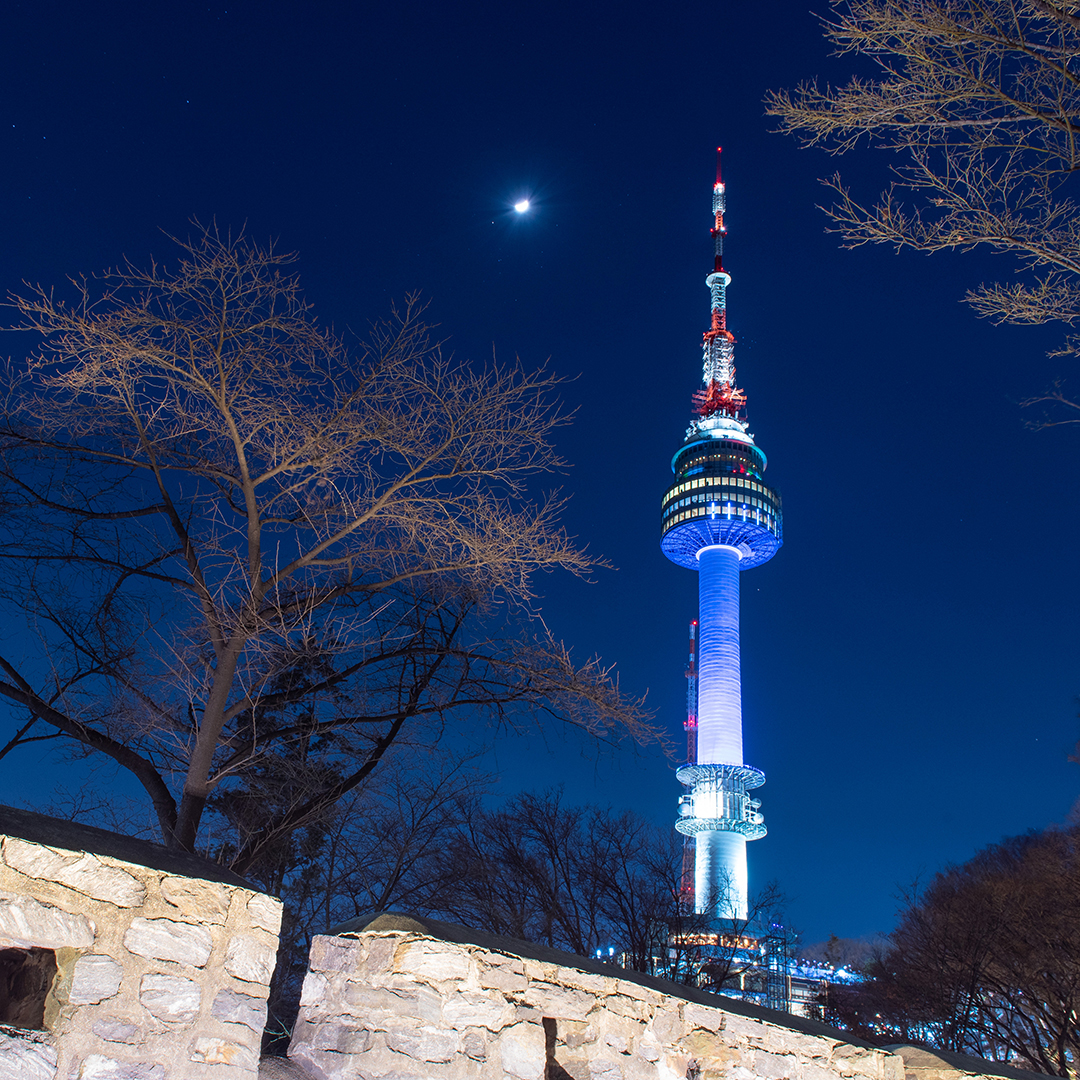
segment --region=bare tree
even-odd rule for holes
[[[892,151],[893,181],[875,204],[861,202],[836,175],[824,182],[839,199],[827,212],[848,246],[882,242],[919,251],[967,250],[980,245],[1015,256],[1027,280],[984,284],[966,295],[977,313],[1000,322],[1035,325],[1059,320],[1073,327],[1080,316],[1080,217],[1072,194],[1080,153],[1080,5],[1033,0],[835,0],[831,16],[823,20],[824,33],[840,55],[872,63],[876,76],[855,75],[839,89],[806,82],[793,91],[773,91],[766,97],[766,111],[779,120],[779,129],[838,155],[862,143]],[[1033,400],[1062,406],[1047,423],[1080,423],[1080,404],[1058,386]],[[1069,336],[1056,355],[1080,352],[1080,338]]]
[[[493,779],[477,771],[472,762],[439,749],[419,750],[398,746],[389,754],[376,779],[346,796],[325,819],[295,831],[288,844],[277,847],[249,876],[285,901],[286,908],[269,1006],[283,1030],[291,1028],[297,1010],[312,937],[367,912],[397,908],[427,914],[439,913],[457,884],[445,855],[480,796],[486,792]]]
[[[878,1041],[922,1041],[938,1048],[1014,1063],[1048,1074],[1076,1077],[1080,1071],[1080,1036],[1075,1022],[1080,999],[1080,829],[1074,827],[1013,838],[986,849],[968,863],[939,873],[925,890],[913,890],[897,926],[868,968],[871,978],[861,985],[830,987],[823,1018]]]
[[[494,812],[474,803],[448,855],[450,866],[441,916],[494,933],[534,941],[587,956],[599,954],[631,969],[662,975],[680,983],[718,990],[740,986],[743,973],[763,971],[763,927],[777,920],[784,900],[774,882],[752,897],[747,919],[729,920],[687,911],[681,895],[682,841],[672,828],[655,826],[634,813],[590,805],[566,806],[560,790],[518,794]]]
[[[202,228],[181,248],[176,266],[125,267],[77,282],[71,304],[40,287],[11,300],[41,343],[25,362],[9,364],[4,374],[0,461],[0,595],[29,631],[0,655],[0,693],[16,707],[16,730],[0,756],[36,740],[55,738],[118,763],[143,785],[165,842],[193,851],[203,840],[203,813],[213,795],[237,832],[227,859],[241,873],[363,783],[405,731],[430,741],[446,726],[512,721],[523,709],[605,735],[615,729],[640,739],[651,737],[640,703],[626,698],[597,659],[578,665],[553,637],[512,621],[531,599],[533,573],[558,567],[584,575],[594,563],[558,526],[559,496],[530,497],[531,478],[563,466],[550,441],[563,418],[553,397],[559,381],[545,369],[457,362],[432,344],[420,304],[411,300],[354,347],[314,320],[286,254]]]

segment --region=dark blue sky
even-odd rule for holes
[[[159,230],[183,233],[192,214],[297,248],[308,295],[325,321],[361,328],[409,290],[422,289],[455,351],[483,359],[495,351],[580,376],[565,392],[579,418],[563,435],[571,531],[617,566],[588,585],[557,577],[544,580],[544,619],[582,655],[600,651],[681,739],[686,625],[696,607],[696,576],[665,562],[658,549],[659,502],[700,375],[700,335],[707,325],[713,147],[724,144],[729,203],[729,320],[754,432],[785,501],[785,545],[774,561],[743,576],[743,665],[747,760],[765,769],[764,808],[770,836],[750,847],[751,885],[776,876],[792,898],[788,917],[810,940],[889,929],[898,886],[1009,834],[1063,820],[1078,793],[1080,770],[1065,759],[1077,735],[1075,695],[1080,691],[1077,430],[1027,431],[1017,404],[1074,364],[1044,357],[1058,331],[991,328],[959,303],[966,288],[1014,269],[1005,258],[840,251],[814,204],[826,195],[815,180],[838,164],[768,132],[762,94],[809,76],[842,77],[804,0],[771,4],[310,4],[245,1],[212,5],[7,3],[0,24],[0,287],[171,254]],[[634,806],[660,821],[673,820],[678,790],[669,763],[654,754],[590,758],[555,733],[545,751],[536,736],[505,743],[498,757],[507,790],[566,781],[568,798]],[[859,194],[871,195],[885,179],[889,156],[871,151],[838,163]],[[26,759],[0,767],[7,796],[17,801]],[[508,204],[528,193],[535,212],[517,219]]]

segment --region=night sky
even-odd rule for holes
[[[817,179],[839,167],[858,195],[872,196],[887,178],[889,155],[872,150],[836,161],[770,132],[762,95],[815,74],[836,82],[849,70],[829,54],[807,0],[769,4],[304,4],[246,0],[224,4],[6,3],[0,26],[0,290],[172,253],[164,233],[185,234],[192,215],[298,250],[305,290],[323,321],[360,330],[411,290],[422,290],[449,346],[461,355],[552,362],[571,381],[563,396],[578,418],[561,436],[570,531],[615,566],[588,584],[557,575],[541,580],[543,619],[583,657],[597,652],[618,666],[625,689],[644,694],[676,741],[682,740],[686,627],[696,608],[696,576],[667,562],[659,551],[659,505],[700,378],[700,334],[707,328],[710,204],[715,145],[723,144],[728,200],[729,322],[753,432],[785,501],[785,545],[771,563],[742,575],[745,758],[768,774],[761,797],[770,835],[749,847],[751,888],[776,877],[791,899],[787,918],[809,941],[889,930],[902,886],[1005,836],[1064,820],[1080,789],[1080,767],[1066,761],[1078,731],[1080,574],[1077,551],[1080,428],[1029,431],[1018,402],[1072,371],[1075,360],[1046,358],[1060,330],[993,328],[959,302],[968,287],[1014,271],[1008,259],[974,254],[930,258],[878,248],[843,252],[814,204],[827,198]],[[495,759],[505,792],[565,782],[568,801],[631,806],[660,822],[674,821],[678,788],[670,762],[654,751],[595,753],[555,732],[504,741]],[[0,763],[3,802],[32,798],[33,752]],[[510,204],[526,195],[534,210],[518,217]],[[18,335],[4,334],[0,352],[17,353]]]

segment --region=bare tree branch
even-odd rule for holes
[[[980,285],[965,298],[981,317],[1027,326],[1060,321],[1072,326],[1080,315],[1080,219],[1074,193],[1080,159],[1080,8],[1035,0],[836,0],[822,26],[836,53],[875,64],[877,77],[853,76],[844,86],[821,88],[813,81],[766,95],[766,112],[803,144],[842,154],[863,143],[893,152],[892,182],[874,203],[853,195],[837,175],[823,182],[837,200],[825,211],[847,247],[873,243],[924,252],[965,251],[980,246],[1013,256],[1024,281]],[[1055,355],[1080,354],[1080,338],[1069,337]],[[1052,395],[1036,399],[1072,406],[1072,398]]]
[[[412,297],[353,347],[315,320],[289,267],[293,257],[200,225],[173,267],[124,265],[99,277],[76,279],[73,301],[39,286],[11,300],[41,344],[28,358],[0,372],[0,556],[5,561],[0,597],[22,614],[38,653],[23,668],[6,659],[0,692],[91,752],[107,754],[138,776],[158,810],[165,842],[194,850],[205,833],[203,814],[212,796],[217,829],[229,797],[257,788],[274,811],[253,834],[218,849],[244,869],[298,829],[321,819],[373,772],[406,730],[428,739],[444,727],[554,719],[604,737],[614,729],[638,739],[654,738],[641,703],[621,694],[609,670],[595,659],[579,663],[528,614],[536,571],[561,568],[582,576],[598,565],[557,524],[563,498],[529,493],[535,477],[563,468],[552,435],[567,419],[557,406],[558,378],[516,363],[474,366],[442,354]],[[49,689],[31,686],[28,671],[48,670]]]

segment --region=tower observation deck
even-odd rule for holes
[[[759,802],[749,793],[764,783],[764,773],[743,762],[739,619],[739,573],[770,560],[782,544],[782,509],[779,495],[764,479],[767,460],[749,432],[745,417],[746,395],[735,385],[734,340],[726,323],[726,290],[732,279],[723,267],[725,187],[721,179],[718,150],[717,177],[713,192],[714,267],[705,280],[711,295],[711,325],[704,335],[703,388],[694,395],[694,415],[683,443],[672,459],[673,482],[663,496],[661,514],[661,550],[670,560],[699,574],[697,743],[695,757],[676,772],[689,793],[681,799],[677,830],[694,840],[694,909],[721,918],[747,918],[746,843],[767,833]]]

